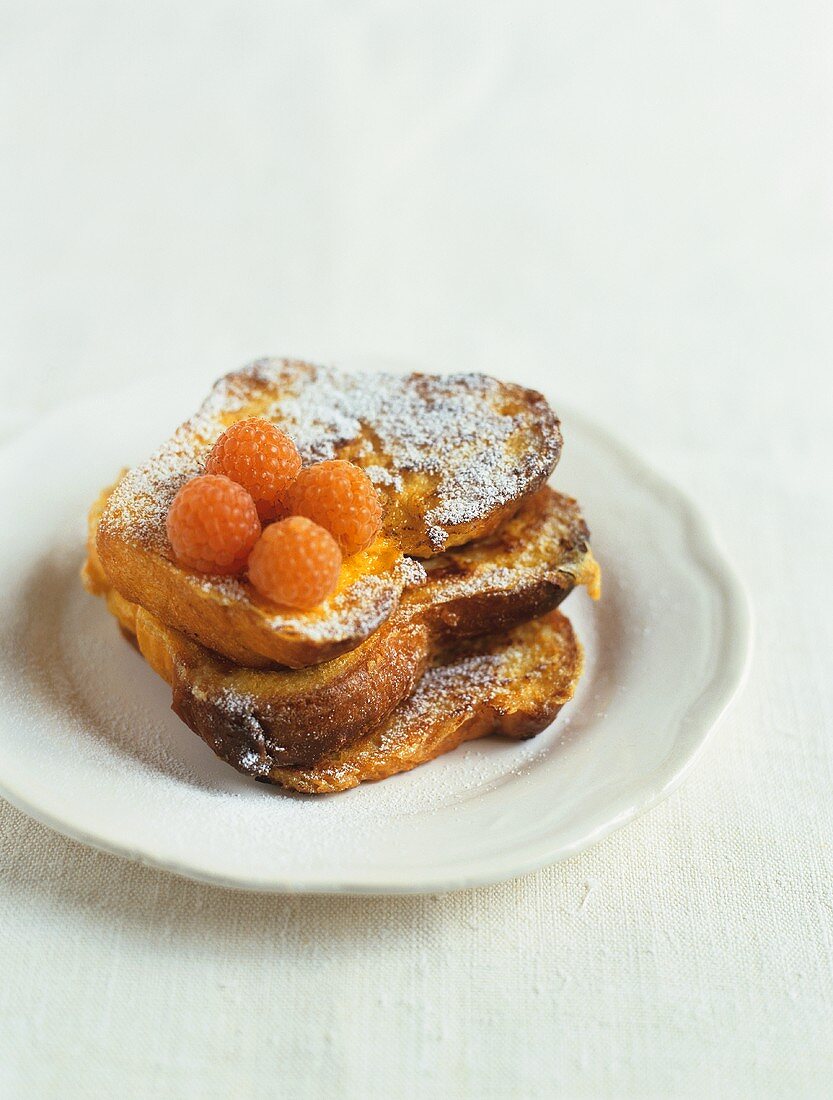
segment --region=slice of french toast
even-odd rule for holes
[[[412,692],[434,655],[460,639],[504,630],[555,608],[576,585],[586,585],[593,596],[598,595],[599,571],[588,545],[588,531],[576,502],[546,487],[531,496],[493,534],[471,545],[451,550],[428,562],[428,578],[423,586],[406,590],[395,614],[360,646],[324,664],[300,670],[266,670],[241,667],[198,644],[113,588],[98,559],[96,532],[100,508],[94,508],[90,517],[89,557],[83,574],[89,590],[107,596],[108,606],[154,669],[172,684],[174,711],[222,757],[240,770],[258,776],[281,766],[307,766],[349,744],[385,719],[398,704]]]
[[[556,610],[543,617],[520,625],[507,632],[461,642],[438,653],[410,697],[400,703],[384,723],[342,749],[326,754],[310,767],[275,767],[257,779],[309,794],[331,793],[346,790],[366,781],[376,781],[416,767],[458,747],[463,742],[494,734],[516,739],[532,737],[548,726],[574,693],[583,668],[583,652],[568,619]]]
[[[354,375],[291,360],[261,360],[220,380],[195,416],[180,427],[149,461],[123,475],[104,508],[98,527],[97,551],[110,582],[126,599],[140,604],[167,623],[228,658],[251,667],[303,667],[331,659],[359,645],[393,614],[405,588],[423,581],[422,567],[409,556],[430,556],[489,534],[547,479],[560,455],[561,437],[557,418],[540,393],[478,375]],[[268,418],[292,436],[305,462],[338,457],[362,466],[377,486],[385,507],[383,532],[366,550],[345,560],[336,592],[311,612],[279,609],[262,599],[245,579],[213,577],[188,571],[175,563],[166,535],[165,518],[178,488],[201,472],[212,444],[231,423],[254,415]]]

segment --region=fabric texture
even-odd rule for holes
[[[76,395],[186,369],[207,381],[259,354],[391,353],[440,370],[477,369],[527,382],[600,419],[703,505],[747,582],[756,613],[756,651],[748,683],[688,782],[661,806],[574,859],[515,881],[459,894],[411,898],[263,897],[208,888],[83,848],[0,803],[0,1090],[2,1096],[393,1097],[816,1097],[833,1092],[833,594],[833,444],[831,440],[831,6],[820,2],[582,5],[526,0],[511,4],[245,3],[4,3],[0,4],[0,273],[3,436]]]

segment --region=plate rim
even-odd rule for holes
[[[752,605],[748,590],[715,529],[696,502],[603,424],[568,403],[558,402],[565,419],[581,425],[581,430],[622,464],[667,507],[673,508],[689,533],[689,551],[719,591],[725,638],[720,658],[696,699],[676,720],[675,745],[683,745],[673,756],[683,760],[657,772],[658,778],[642,798],[601,824],[589,829],[571,841],[548,845],[543,837],[526,857],[513,848],[488,855],[488,867],[463,874],[433,877],[429,874],[407,881],[372,882],[345,877],[318,879],[269,873],[239,878],[154,852],[93,833],[75,821],[57,815],[29,793],[17,789],[0,774],[0,795],[16,808],[57,833],[91,848],[209,885],[247,892],[281,894],[408,895],[437,894],[485,886],[526,875],[575,855],[654,808],[684,782],[705,751],[727,711],[746,683],[752,660],[754,631]],[[57,406],[39,418],[36,425],[14,433],[0,445],[0,458],[53,418],[66,417],[70,411],[113,399],[128,400],[131,392],[146,392],[146,382],[82,397]],[[691,727],[687,733],[680,732],[685,724]]]

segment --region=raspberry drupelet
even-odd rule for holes
[[[271,601],[300,609],[309,609],[318,605],[332,593],[337,585],[342,558],[338,545],[328,531],[303,516],[291,516],[266,528],[251,553],[249,560],[249,579],[258,592]]]
[[[243,487],[225,476],[205,475],[190,480],[179,490],[170,507],[166,522],[167,533],[177,561],[182,566],[206,573],[233,575],[243,571],[251,551],[258,539],[261,527],[254,501]]]
[[[244,487],[253,498],[261,521],[267,522],[285,513],[281,501],[282,496],[293,481],[301,468],[301,459],[293,441],[282,431],[269,421],[261,417],[253,417],[233,423],[216,441],[206,461],[206,473],[211,474],[222,474]]]
[[[302,469],[288,491],[286,498],[288,509],[294,515],[306,516],[330,532],[346,556],[366,548],[380,530],[382,518],[382,506],[378,493],[366,473],[359,467],[345,460],[336,459],[324,461]]]

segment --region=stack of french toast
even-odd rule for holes
[[[92,505],[83,580],[90,591],[106,598],[108,609],[151,667],[171,685],[175,713],[226,762],[258,780],[309,793],[335,792],[410,769],[489,733],[524,739],[545,728],[574,693],[584,660],[569,620],[555,608],[579,585],[598,597],[599,571],[588,544],[589,532],[576,502],[547,485],[563,447],[559,421],[542,395],[483,375],[351,374],[292,360],[266,359],[220,379],[200,408],[146,463],[127,471]]]

